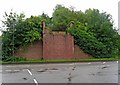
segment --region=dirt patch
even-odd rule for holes
[[[105,66],[100,69],[103,69],[107,68],[109,67]]]
[[[23,80],[27,80],[27,78],[23,78]]]
[[[46,72],[48,69],[47,68],[42,70],[36,71],[39,72]]]
[[[50,69],[47,68],[45,69],[43,69],[36,72],[45,72],[49,70],[60,70],[56,68],[48,68]]]
[[[56,68],[55,68],[51,68],[48,70],[60,70]]]
[[[120,75],[120,70],[118,70],[118,75]]]

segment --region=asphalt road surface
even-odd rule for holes
[[[0,68],[0,75],[2,75],[2,83],[35,83],[37,85],[37,83],[118,83],[118,61],[112,61],[108,62],[90,62],[74,63],[70,63],[48,64],[16,64],[6,65],[2,65],[2,72]]]

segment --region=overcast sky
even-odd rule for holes
[[[32,15],[41,15],[43,12],[49,15],[49,16],[53,16],[52,15],[53,10],[57,4],[60,4],[66,6],[64,7],[68,7],[72,6],[76,9],[74,10],[80,10],[84,11],[89,8],[93,8],[98,9],[101,11],[103,11],[107,12],[107,13],[112,15],[113,19],[115,22],[114,28],[115,27],[119,28],[118,27],[118,1],[120,0],[0,0],[0,20],[3,20],[3,16],[5,11],[8,12],[12,9],[14,9],[12,10],[18,13],[22,13],[22,12],[27,16],[25,17],[30,17]],[[0,21],[0,23],[0,28],[2,25]]]

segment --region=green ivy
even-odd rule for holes
[[[4,25],[8,27],[6,31],[3,31],[2,36],[2,55],[3,59],[7,59],[11,57],[9,56],[13,56],[13,55],[18,48],[19,50],[19,47],[24,46],[26,47],[28,44],[32,44],[33,42],[38,40],[42,40],[42,23],[43,17],[39,16],[33,16],[35,17],[31,16],[30,18],[24,19],[23,18],[25,17],[19,17],[23,15],[18,15],[15,13],[10,13],[8,17],[8,14],[6,14],[6,21],[3,21]]]
[[[76,44],[85,52],[93,56],[93,57],[100,58],[105,58],[112,57],[112,56],[108,51],[106,47],[106,45],[105,45],[101,42],[98,41],[96,37],[94,37],[94,34],[89,32],[87,32],[87,28],[83,25],[79,23],[78,24],[70,28],[69,27],[67,31],[70,33],[70,34],[74,36],[74,40],[75,44]],[[80,26],[77,26],[78,25]]]

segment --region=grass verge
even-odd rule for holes
[[[111,61],[120,60],[120,57],[116,57],[112,58],[93,58],[85,59],[71,60],[26,60],[14,61],[10,61],[4,62],[6,61],[0,61],[0,64],[11,64],[24,63],[65,63],[78,62],[93,62],[97,61],[95,62],[104,61]]]

